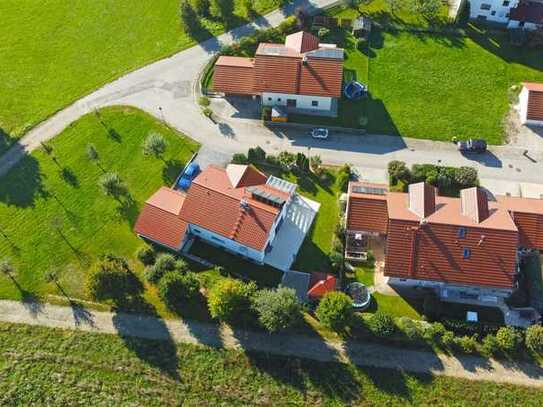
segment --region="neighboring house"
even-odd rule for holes
[[[519,97],[519,107],[520,117],[522,124],[534,125],[539,126],[543,126],[543,83],[535,83],[525,82]]]
[[[523,28],[527,30],[533,30],[543,26],[543,0],[470,0],[470,18],[504,24],[509,28]]]
[[[389,284],[430,287],[436,289],[442,297],[480,295],[488,301],[507,298],[516,287],[518,266],[517,251],[519,247],[543,250],[543,200],[505,197],[498,197],[496,202],[489,202],[486,192],[476,187],[462,190],[460,198],[454,198],[438,196],[436,188],[426,183],[410,184],[408,193],[388,192],[387,186],[363,183],[351,183],[349,188],[348,207],[346,215],[347,249],[354,236],[381,236],[386,239],[385,262],[385,276],[390,277]],[[363,254],[364,246],[357,246],[356,251]]]
[[[337,104],[342,92],[344,51],[333,44],[321,44],[318,38],[309,33],[301,31],[286,37],[285,44],[260,43],[254,58],[223,56],[219,57],[215,65],[213,84],[214,90],[229,95],[259,96],[263,106],[282,106],[292,113],[296,113],[329,116],[337,116]]]
[[[273,176],[269,177],[251,166],[230,164],[226,169],[213,166],[208,167],[194,179],[186,194],[182,192],[163,187],[147,201],[134,227],[135,232],[142,237],[175,251],[182,251],[185,245],[195,237],[260,264],[268,264],[283,270],[288,270],[294,259],[319,207],[304,218],[305,228],[302,233],[291,224],[293,214],[299,216],[298,205],[309,202],[296,194],[296,185]],[[290,247],[287,251],[282,247],[284,239]],[[277,246],[280,252],[273,251]]]

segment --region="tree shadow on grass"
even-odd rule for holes
[[[120,217],[128,222],[132,228],[135,224],[136,220],[140,211],[140,206],[138,202],[128,193],[123,199],[118,199],[119,205],[117,208],[117,212]]]
[[[7,151],[14,142],[14,140],[4,129],[0,128],[0,155]]]
[[[318,335],[307,336],[290,333],[269,334],[265,332],[248,331],[242,328],[233,326],[232,330],[236,339],[250,361],[251,365],[264,373],[304,394],[311,392],[319,391],[328,398],[350,405],[360,399],[362,392],[361,384],[353,373],[354,367],[341,362],[341,358],[336,349],[332,347],[322,338]],[[260,351],[259,344],[265,344],[271,352],[265,353]]]
[[[30,313],[33,318],[36,318],[38,314],[42,312],[43,308],[43,304],[40,298],[35,294],[27,290],[20,285],[16,278],[12,274],[8,274],[8,277],[12,282],[19,292],[21,299],[21,301],[26,310]]]
[[[44,175],[41,173],[39,161],[31,155],[25,155],[18,164],[5,175],[0,178],[0,202],[10,206],[11,205],[22,208],[33,207],[37,198],[46,196],[46,191],[43,183]]]
[[[67,167],[64,167],[60,172],[60,174],[63,180],[71,186],[75,188],[79,188],[80,184],[78,179],[74,171]]]
[[[148,303],[142,296],[136,296],[117,300],[113,309],[115,313],[112,320],[114,326],[119,336],[130,350],[140,359],[176,381],[180,380],[178,369],[179,360],[177,354],[177,348],[168,328],[152,304]]]
[[[183,168],[185,164],[183,161],[176,159],[170,159],[166,161],[165,160],[165,164],[162,170],[162,178],[165,183],[169,185],[173,184],[176,180]]]
[[[65,297],[68,302],[71,309],[74,320],[76,326],[87,325],[91,327],[95,327],[94,315],[80,302],[73,299],[69,295],[57,279],[54,279],[54,283],[57,288],[61,294]]]

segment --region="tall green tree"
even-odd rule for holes
[[[182,25],[184,30],[187,34],[192,35],[198,30],[199,26],[199,19],[197,14],[190,2],[187,0],[182,0],[180,8],[180,16]]]

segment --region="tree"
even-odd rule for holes
[[[4,274],[7,277],[13,278],[16,273],[16,270],[11,261],[9,258],[5,258],[0,261],[0,273]]]
[[[310,157],[310,167],[312,171],[313,172],[318,175],[319,174],[321,173],[322,167],[321,169],[322,164],[322,160],[321,160],[320,156],[316,155]]]
[[[199,19],[197,14],[188,0],[182,0],[180,8],[180,15],[183,29],[188,35],[194,34],[198,30],[199,26]]]
[[[228,321],[232,321],[237,319],[241,319],[249,313],[251,309],[251,301],[253,296],[256,291],[256,286],[253,282],[247,283],[238,280],[226,279],[218,282],[210,290],[208,298],[208,306],[211,316],[220,320]]]
[[[220,19],[226,24],[233,14],[233,6],[234,8],[233,0],[210,0],[210,12],[213,17]]]
[[[309,161],[306,155],[300,152],[296,154],[296,166],[299,170],[304,172],[308,172],[309,168]]]
[[[105,173],[99,180],[99,184],[103,191],[107,195],[112,196],[117,199],[122,195],[126,195],[128,191],[126,186],[123,182],[120,177],[117,173]]]
[[[254,148],[249,148],[247,156],[249,163],[255,163],[264,161],[266,157],[266,152],[259,146],[258,146]]]
[[[255,296],[253,305],[258,315],[258,319],[262,326],[270,332],[274,332],[286,329],[297,323],[301,318],[301,306],[298,300],[294,289],[285,287],[280,287],[273,290],[266,289],[257,292]]]
[[[471,167],[464,167],[456,168],[454,175],[454,180],[456,184],[462,188],[467,188],[472,187],[478,185],[478,179],[477,170]]]
[[[532,325],[526,329],[525,341],[527,348],[537,353],[543,353],[543,326],[539,325]]]
[[[323,27],[318,30],[318,37],[320,40],[324,40],[328,37],[330,33],[330,29],[326,28],[327,27]]]
[[[388,167],[388,173],[390,180],[390,184],[395,184],[399,181],[407,182],[410,178],[410,172],[406,165],[403,161],[394,160],[389,162]]]
[[[98,301],[110,300],[117,301],[121,300],[127,297],[140,295],[143,290],[143,286],[139,279],[134,275],[125,259],[111,254],[107,254],[101,258],[87,278],[87,290],[91,298]]]
[[[433,18],[437,17],[440,11],[443,4],[442,0],[418,0],[419,4],[418,8],[420,13],[426,17]]]
[[[155,158],[160,158],[165,152],[167,147],[167,143],[163,136],[155,132],[151,132],[147,137],[144,142],[142,147],[144,155],[151,155],[157,157]]]
[[[159,282],[158,291],[160,297],[165,304],[170,310],[175,311],[179,310],[183,303],[192,299],[198,292],[201,284],[193,272],[182,274],[170,271],[163,275]]]
[[[502,351],[510,353],[517,351],[522,341],[522,337],[520,333],[515,329],[511,327],[507,326],[508,327],[501,327],[496,334],[496,338],[498,345]]]
[[[387,4],[390,11],[393,16],[398,11],[402,3],[400,2],[403,0],[386,0],[386,4]]]
[[[94,145],[92,144],[88,144],[86,148],[87,157],[88,157],[90,161],[98,161],[99,159],[99,155]]]
[[[241,6],[243,10],[243,13],[245,17],[250,18],[254,16],[255,12],[253,8],[253,4],[252,1],[254,0],[241,0]]]
[[[153,248],[147,245],[140,247],[136,253],[136,255],[138,259],[143,265],[148,266],[149,266],[155,263],[156,258],[156,254]]]
[[[146,279],[151,283],[157,284],[166,273],[171,272],[176,272],[180,274],[188,271],[188,266],[184,261],[180,259],[176,259],[172,254],[166,253],[162,253],[157,256],[156,261],[153,265],[147,267],[144,274]]]
[[[333,291],[324,295],[319,304],[316,310],[316,316],[323,325],[331,329],[340,331],[345,329],[350,322],[353,314],[352,299],[344,293],[337,291]]]

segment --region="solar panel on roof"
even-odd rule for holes
[[[317,50],[306,53],[311,57],[318,58],[342,59],[343,59],[344,55],[344,53],[343,49],[339,48],[322,48]]]
[[[376,195],[384,195],[386,194],[386,190],[385,188],[381,188],[366,186],[354,186],[352,190],[355,193],[369,194]]]

